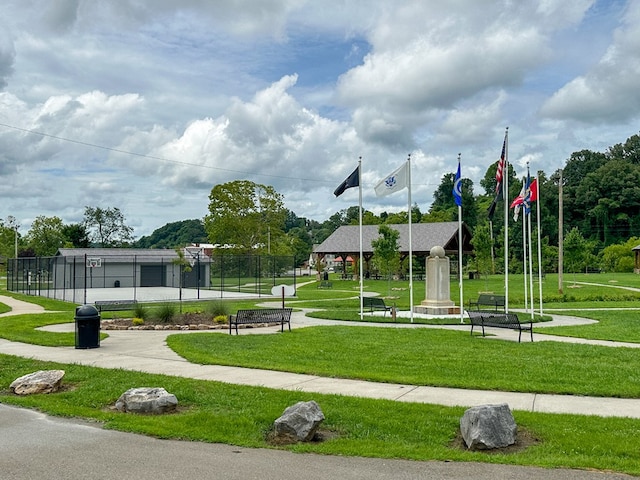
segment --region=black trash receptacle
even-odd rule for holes
[[[100,314],[96,308],[92,305],[83,305],[76,308],[75,321],[75,349],[99,348],[100,344]]]
[[[121,287],[120,286],[120,280],[116,280],[114,283],[114,287],[117,288]]]

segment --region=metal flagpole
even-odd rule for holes
[[[509,127],[507,125],[505,132],[505,138],[504,142],[505,146],[505,159],[503,173],[503,190],[504,212],[504,252],[505,286],[505,312],[509,312],[509,299],[508,276],[508,212],[509,214],[508,195],[509,190],[508,188],[509,166],[508,157],[508,131]]]
[[[460,307],[460,323],[463,324],[464,323],[463,296],[463,288],[462,265],[462,254],[463,250],[462,245],[462,205],[458,205],[458,267]],[[458,159],[458,168],[460,168],[460,159],[461,155],[459,152]]]
[[[530,300],[530,305],[531,317],[533,320],[534,314],[534,295],[532,263],[532,248],[531,209],[531,181],[528,161],[527,164],[527,190],[526,197],[528,200],[526,204],[526,213],[528,233],[529,274]]]
[[[408,198],[408,217],[409,235],[409,278],[410,300],[410,320],[412,324],[414,319],[413,310],[413,281],[412,258],[412,217],[411,204],[412,200],[411,191],[411,162],[410,164],[411,155],[409,153],[407,161],[407,176]]]
[[[522,221],[522,234],[523,256],[523,276],[524,284],[523,282],[524,292],[524,307],[526,311],[529,305],[528,296],[527,268],[527,253],[526,222],[526,212],[523,204],[522,207],[523,212]],[[526,179],[523,181],[526,182]]]
[[[363,248],[362,203],[362,178],[361,171],[362,157],[359,157],[358,166],[358,174],[359,196],[359,257],[360,301],[360,320],[363,321]]]
[[[538,258],[539,300],[540,312],[540,316],[544,315],[543,314],[543,301],[542,294],[543,290],[542,283],[542,275],[541,234],[541,217],[540,208],[539,171],[536,180],[536,198],[537,206],[536,204],[537,216],[537,234],[538,246],[537,250]]]

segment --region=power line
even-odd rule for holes
[[[205,168],[213,170],[229,172],[249,176],[259,176],[292,180],[310,181],[317,182],[317,179],[303,178],[244,171],[180,161],[152,155],[129,151],[83,141],[68,138],[11,125],[0,122],[0,126],[27,133],[87,147],[100,149],[106,151],[128,155],[170,163],[184,166]],[[324,180],[325,183],[332,183],[327,180]]]
[[[287,176],[253,172],[249,172],[232,169],[192,163],[152,155],[129,151],[74,139],[59,136],[16,126],[0,122],[0,126],[26,133],[36,135],[82,146],[99,149],[111,152],[170,163],[183,166],[192,167],[204,168],[212,170],[228,172],[248,176],[260,176],[270,178],[276,178],[288,180],[294,180],[306,182],[323,183],[330,185],[334,183],[334,180],[326,180],[315,178],[312,179],[308,178]],[[412,185],[428,186],[432,186],[432,183],[412,183]]]

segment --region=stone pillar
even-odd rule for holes
[[[449,258],[446,257],[444,249],[440,246],[434,246],[430,251],[430,255],[426,261],[426,299],[422,301],[420,306],[414,307],[414,312],[436,315],[451,314],[459,313],[459,308],[454,305],[450,298],[450,267]]]

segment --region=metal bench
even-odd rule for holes
[[[135,300],[106,300],[104,301],[95,301],[94,305],[99,312],[109,311],[133,310],[136,306],[138,302]]]
[[[290,321],[292,309],[290,308],[275,308],[273,309],[244,309],[238,310],[236,314],[229,316],[229,333],[232,334],[232,330],[235,326],[236,334],[238,334],[238,325],[257,324],[281,324],[281,331],[284,332],[284,327],[285,323],[288,324],[289,331],[291,331]]]
[[[328,288],[328,289],[332,288],[332,282],[330,281],[320,281],[317,287],[318,288]]]
[[[364,297],[363,295],[362,299],[363,309],[368,308],[371,314],[375,310],[384,311],[384,315],[386,316],[386,312],[392,310],[392,306],[387,306],[382,298],[376,297]]]
[[[478,300],[469,302],[469,307],[475,307],[476,310],[480,310],[484,307],[493,307],[493,311],[497,312],[500,311],[504,312],[505,308],[505,295],[485,294],[479,294]]]
[[[485,327],[506,328],[518,330],[519,334],[518,341],[521,342],[521,336],[523,331],[530,331],[531,342],[533,342],[533,333],[532,322],[521,322],[516,314],[510,313],[498,313],[474,311],[468,311],[471,325],[471,335],[473,335],[474,326],[481,326],[483,338],[485,335]]]

